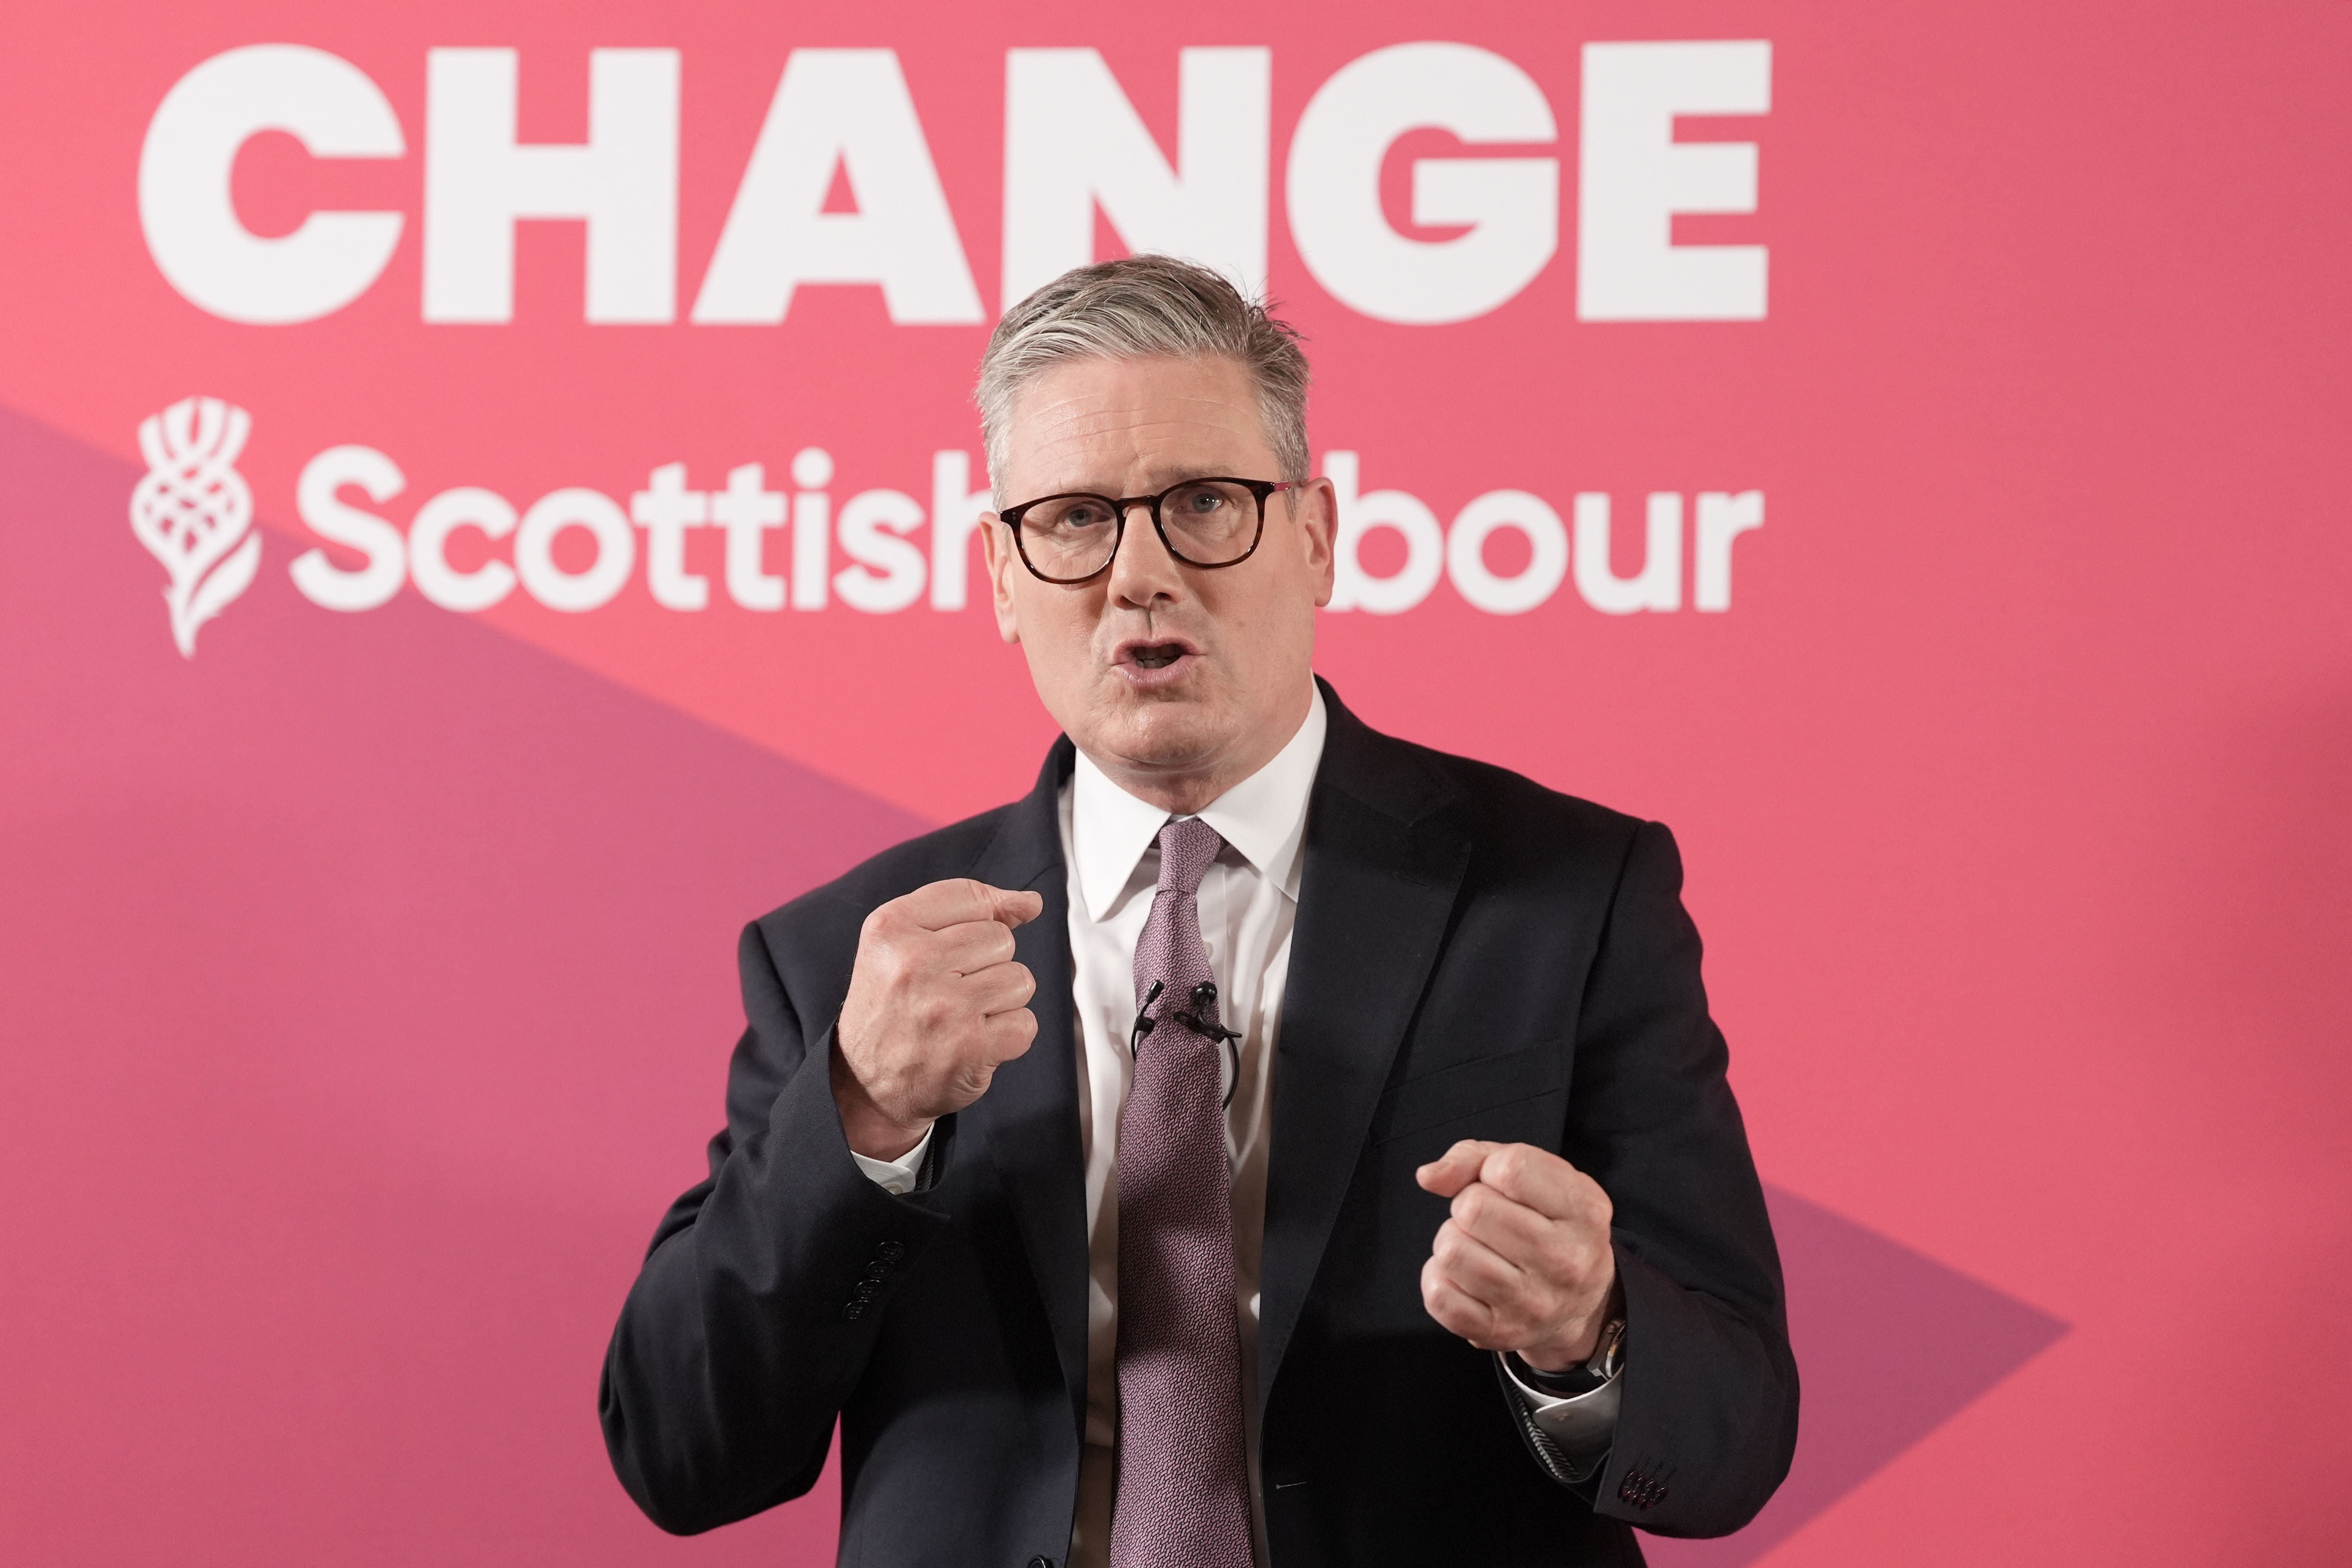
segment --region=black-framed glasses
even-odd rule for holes
[[[1184,480],[1156,495],[1118,498],[1086,492],[1054,494],[1005,509],[998,515],[1011,530],[1024,565],[1042,581],[1068,586],[1088,581],[1110,568],[1122,538],[1129,510],[1148,505],[1156,531],[1174,560],[1197,568],[1213,569],[1238,564],[1254,553],[1262,537],[1267,497],[1298,488],[1295,482],[1212,477]]]

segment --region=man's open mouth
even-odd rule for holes
[[[1140,647],[1134,649],[1131,656],[1135,663],[1143,668],[1153,669],[1163,668],[1183,656],[1187,650],[1181,645],[1171,643]]]

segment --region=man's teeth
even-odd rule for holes
[[[1137,648],[1133,656],[1135,662],[1142,668],[1154,669],[1165,667],[1182,656],[1183,648],[1173,645],[1165,645],[1158,647]]]

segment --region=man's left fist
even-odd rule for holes
[[[1435,1321],[1480,1349],[1517,1352],[1537,1371],[1558,1372],[1589,1359],[1595,1350],[1616,1279],[1611,1233],[1612,1205],[1600,1185],[1559,1156],[1530,1145],[1470,1140],[1459,1142],[1415,1173],[1423,1189],[1452,1199],[1450,1217],[1440,1228],[1420,1280],[1424,1306]]]

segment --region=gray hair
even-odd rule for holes
[[[1286,480],[1304,482],[1310,475],[1306,412],[1310,376],[1297,331],[1213,270],[1164,255],[1140,255],[1074,268],[1033,292],[1001,319],[982,357],[976,394],[992,488],[1001,485],[1013,402],[1022,387],[1057,363],[1086,358],[1222,357],[1241,365],[1255,385],[1265,435]]]

